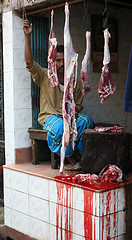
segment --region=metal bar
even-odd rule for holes
[[[55,5],[45,8],[38,9],[30,12],[27,12],[27,15],[31,15],[34,14],[39,13],[40,16],[42,14],[40,13],[45,14],[43,13],[52,9],[60,8],[64,6],[65,6],[65,2],[60,4]],[[83,0],[74,0],[72,1],[68,1],[68,4],[72,4],[76,3],[83,2]],[[89,2],[93,0],[88,0]]]
[[[125,3],[125,1],[123,2],[111,0],[109,0],[108,3],[111,3],[120,5],[128,7],[132,7],[132,6],[131,2],[129,5],[129,3]]]

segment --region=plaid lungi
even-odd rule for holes
[[[50,149],[53,152],[60,156],[61,147],[62,145],[63,127],[63,117],[59,115],[52,115],[47,118],[43,125],[43,129],[47,131],[47,142]],[[77,134],[78,132],[77,138],[75,142],[75,145],[74,150],[72,148],[72,138],[70,138],[70,143],[68,147],[67,148],[65,156],[67,157],[72,155],[75,150],[77,150],[81,153],[82,153],[83,147],[83,140],[82,136],[84,129],[94,128],[93,127],[94,123],[91,117],[83,114],[79,112],[78,117],[76,122],[77,130]]]

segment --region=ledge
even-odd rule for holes
[[[128,185],[132,183],[132,174],[130,173],[129,172],[128,178],[130,182],[124,182],[120,184],[114,183],[103,183],[100,181],[94,182],[93,184],[85,183],[87,184],[81,183],[73,183],[71,179],[73,178],[71,177],[75,175],[79,172],[75,171],[65,171],[64,175],[62,175],[59,173],[59,169],[52,169],[51,166],[50,161],[48,162],[44,162],[38,165],[32,165],[32,163],[28,162],[29,163],[15,164],[11,164],[2,166],[7,169],[24,173],[31,175],[37,176],[38,177],[47,179],[70,185],[81,188],[91,191],[98,192],[104,192],[113,189],[122,187]]]

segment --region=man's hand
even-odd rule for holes
[[[75,116],[77,120],[78,116],[78,115],[80,111],[80,107],[77,105],[75,105]]]
[[[25,55],[25,61],[28,68],[31,69],[33,65],[32,55],[31,50],[30,35],[32,31],[32,25],[31,23],[29,27],[29,24],[27,20],[24,21],[23,29],[25,36],[25,48],[24,46],[25,51],[24,49]]]
[[[24,23],[23,28],[23,32],[24,30],[25,35],[30,35],[32,32],[33,27],[32,26],[32,22],[29,26],[29,24],[28,20],[25,20]]]

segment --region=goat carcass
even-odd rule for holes
[[[75,104],[73,94],[73,88],[74,88],[76,84],[77,74],[77,65],[78,55],[74,50],[72,43],[72,41],[69,30],[69,12],[68,3],[66,3],[65,6],[65,18],[64,37],[64,61],[65,65],[64,74],[64,90],[62,111],[63,111],[64,131],[62,139],[61,156],[60,173],[64,173],[64,162],[66,149],[70,142],[70,137],[72,134],[72,147],[74,150],[74,141],[76,140],[77,134],[76,122],[75,113]]]

